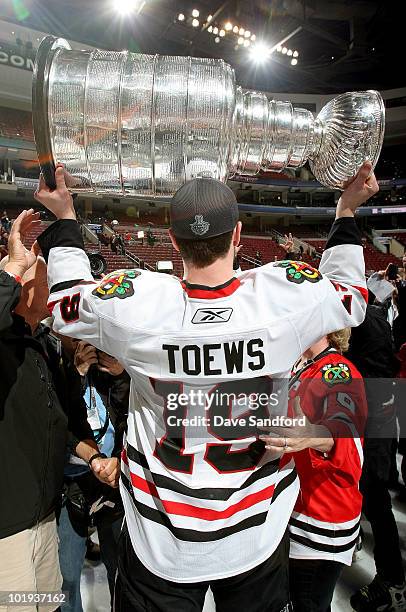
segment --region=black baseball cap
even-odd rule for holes
[[[218,180],[207,178],[195,178],[185,183],[174,195],[170,204],[171,228],[174,236],[181,239],[200,240],[211,238],[232,231],[238,222],[239,214],[236,197],[231,189],[226,185]]]

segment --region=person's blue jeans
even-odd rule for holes
[[[61,571],[63,578],[63,585],[62,590],[68,592],[68,602],[61,605],[62,612],[83,612],[80,588],[80,580],[86,552],[86,538],[76,532],[71,522],[65,505],[63,506],[60,514],[58,531],[59,539],[59,558]]]

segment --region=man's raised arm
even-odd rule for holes
[[[319,267],[320,276],[307,286],[307,295],[299,312],[290,320],[296,329],[302,353],[323,336],[342,328],[358,326],[365,316],[368,295],[366,286],[364,253],[359,230],[355,222],[354,215],[357,208],[377,192],[379,188],[370,163],[366,161],[352,182],[347,186],[338,203],[336,217],[331,229]]]
[[[95,346],[120,359],[124,359],[127,344],[124,329],[112,314],[110,325],[103,325],[103,319],[100,312],[95,309],[95,301],[92,294],[97,285],[92,276],[89,261],[84,249],[84,243],[74,208],[72,197],[66,186],[63,166],[58,166],[55,171],[56,189],[51,191],[46,185],[41,175],[39,188],[34,197],[57,217],[57,221],[49,226],[37,239],[48,265],[48,283],[50,291],[48,306],[54,317],[54,329],[64,335],[89,341]],[[104,311],[109,310],[109,304],[103,303]]]
[[[330,294],[333,288],[340,298],[343,308],[343,322],[347,326],[359,325],[364,319],[368,295],[366,286],[364,252],[361,239],[361,234],[355,222],[354,213],[358,207],[379,191],[378,185],[370,163],[365,162],[353,181],[347,187],[341,196],[337,204],[336,218],[331,228],[319,267],[320,272],[331,282]],[[330,308],[330,321],[325,317],[327,327],[335,326],[334,320],[334,314]]]

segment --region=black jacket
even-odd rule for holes
[[[382,306],[368,304],[365,318],[362,324],[352,330],[349,350],[346,355],[361,373],[364,379],[368,405],[367,437],[390,438],[396,436],[396,402],[391,401],[396,394],[395,379],[399,370],[400,362],[396,357],[391,328],[386,317],[386,311]]]
[[[350,343],[350,347],[347,356],[354,364],[360,372],[364,379],[372,379],[383,378],[390,379],[395,378],[399,370],[399,362],[395,355],[395,351],[390,324],[388,323],[386,310],[382,306],[368,304],[364,321],[361,325],[352,329]]]
[[[396,350],[399,350],[402,344],[406,343],[406,280],[403,280],[396,283],[398,294],[397,304],[398,310],[398,315],[395,319],[393,323],[393,332]]]
[[[0,462],[1,467],[0,520],[0,538],[4,538],[33,526],[53,511],[59,502],[63,481],[63,469],[66,455],[67,435],[67,420],[56,392],[51,369],[51,360],[54,366],[56,361],[50,358],[48,352],[49,345],[47,330],[41,325],[34,336],[22,317],[12,314],[20,296],[21,286],[5,272],[0,273]]]
[[[87,376],[82,378],[82,391],[85,392],[86,387],[90,384],[94,386],[99,394],[105,406],[114,429],[114,447],[112,452],[112,456],[120,457],[123,444],[123,436],[126,430],[127,424],[130,386],[130,378],[125,369],[122,374],[117,376],[113,376],[108,373],[99,370],[95,367],[91,367]]]

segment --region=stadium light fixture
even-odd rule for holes
[[[253,43],[256,39],[256,36],[257,35],[253,34],[251,36],[251,40]]]
[[[282,51],[282,46],[280,45],[278,45],[276,49],[277,51],[277,52],[281,53]]]
[[[239,31],[240,36],[243,36],[245,32],[245,29],[241,27]]]
[[[219,32],[219,36],[222,37],[224,37],[226,33],[224,29],[221,29]]]
[[[296,58],[293,58],[291,61],[291,65],[293,66],[297,65],[298,61]]]
[[[209,23],[212,21],[213,17],[211,14],[209,16],[208,14],[207,21]]]
[[[246,30],[244,34],[245,38],[250,38],[251,34],[252,33],[248,30]]]
[[[219,43],[220,42],[220,38],[217,36],[215,39],[215,43]]]
[[[283,47],[282,50],[282,54],[287,54],[288,49],[285,47]]]
[[[181,12],[178,16],[178,20],[180,21],[184,21],[185,19],[185,15],[182,13]]]
[[[197,27],[199,27],[199,20],[195,18],[192,21],[192,26],[196,28]]]
[[[259,64],[263,63],[270,57],[271,51],[269,47],[266,43],[262,42],[258,42],[250,48],[250,57],[254,63]],[[249,42],[248,40],[244,42]]]
[[[293,51],[290,49],[288,49],[287,54],[287,55],[291,57],[293,55]]]
[[[214,27],[213,30],[213,34],[216,35],[217,35],[219,31],[217,27]]]
[[[197,18],[198,18],[200,14],[199,11],[200,10],[194,9],[192,11],[192,17]]]
[[[212,33],[213,31],[213,27],[210,25],[207,30],[208,30],[209,33]]]
[[[240,45],[243,45],[244,41],[244,38],[243,37],[239,37],[237,42],[239,46]]]
[[[231,22],[227,22],[224,27],[225,30],[227,31],[231,31],[233,28],[233,26]]]
[[[297,58],[299,54],[297,50],[296,49],[293,53],[293,57],[296,58]]]
[[[233,29],[233,33],[238,34],[239,32],[239,26],[234,26]]]
[[[251,44],[249,40],[247,39],[245,40],[244,41],[244,47],[249,47]]]
[[[115,9],[122,17],[130,15],[136,11],[139,13],[142,9],[146,2],[142,0],[113,0],[113,5]]]

